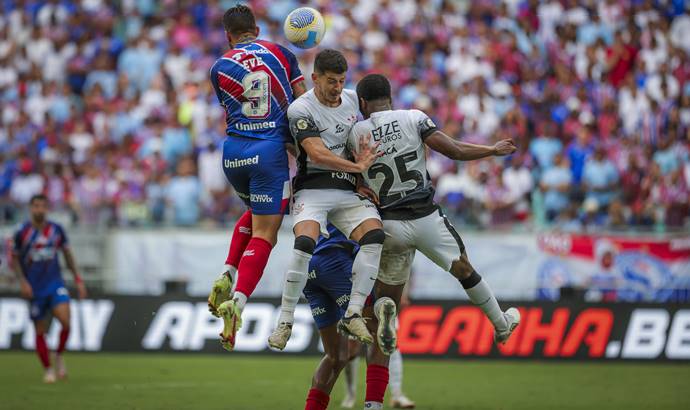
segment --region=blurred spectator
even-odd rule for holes
[[[583,184],[586,196],[586,200],[595,201],[598,207],[605,210],[614,197],[616,197],[619,178],[618,172],[612,162],[606,156],[606,152],[603,146],[600,145],[595,151],[593,157],[586,162],[583,172]]]
[[[172,209],[172,219],[174,224],[180,226],[190,226],[195,224],[199,221],[200,215],[200,209],[199,205],[201,194],[201,186],[198,179],[195,174],[195,167],[192,158],[185,158],[180,160],[177,166],[177,173],[170,181],[166,189],[166,198]]]
[[[544,193],[544,206],[546,210],[548,220],[551,221],[565,209],[569,206],[569,196],[573,180],[571,171],[567,160],[560,154],[556,154],[553,165],[544,172],[541,178],[540,186]]]

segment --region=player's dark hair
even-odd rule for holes
[[[324,49],[316,55],[314,63],[314,71],[320,74],[323,74],[328,71],[337,74],[344,74],[348,69],[348,64],[343,54],[337,50],[329,49]]]
[[[255,17],[251,9],[244,5],[238,4],[224,12],[223,23],[225,31],[233,35],[237,35],[253,31],[256,27]]]
[[[48,199],[46,195],[42,194],[34,194],[30,199],[29,204],[32,205],[37,201],[44,201],[48,202]]]
[[[369,74],[362,78],[357,84],[356,89],[358,99],[363,99],[367,101],[381,100],[386,99],[391,100],[391,86],[387,78],[380,74]]]

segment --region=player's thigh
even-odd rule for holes
[[[249,167],[250,175],[249,187],[250,195],[250,204],[253,215],[283,215],[287,211],[290,197],[290,180],[287,155],[283,144],[270,141],[263,141],[257,144],[256,150],[257,154],[251,158],[252,162]]]
[[[415,252],[414,241],[414,233],[411,228],[411,225],[405,221],[389,220],[384,220],[383,224],[386,237],[383,245],[378,276],[378,281],[386,285],[396,286],[405,284],[409,279],[410,274]]]
[[[69,294],[66,288],[61,286],[55,292],[51,298],[50,306],[52,311],[53,316],[64,326],[70,326],[70,301]]]
[[[312,279],[309,279],[303,292],[310,306],[312,315],[318,329],[326,328],[337,323],[340,318],[340,310],[337,304],[330,296],[327,291]]]
[[[325,236],[328,236],[327,227],[327,219],[329,210],[336,206],[340,194],[339,190],[327,189],[302,189],[293,194],[291,205],[291,214],[293,221],[293,230],[296,236],[302,235],[306,235],[316,239],[319,233]],[[314,232],[314,227],[317,227],[317,232]]]
[[[446,271],[456,274],[451,270],[457,270],[465,252],[465,247],[459,235],[451,223],[440,209],[439,210],[425,217],[410,221],[413,225],[416,233],[415,243],[418,250],[426,256],[438,266]],[[467,261],[466,254],[463,260]]]
[[[329,211],[327,216],[329,221],[344,234],[348,237],[355,240],[359,240],[363,234],[370,230],[382,227],[380,216],[375,205],[369,199],[350,191],[341,191],[337,196],[338,200],[333,208]]]
[[[247,206],[250,206],[250,167],[246,165],[241,165],[247,157],[251,158],[253,152],[249,151],[251,148],[251,143],[247,139],[241,138],[228,137],[224,142],[222,160],[222,168],[228,182],[232,185],[234,190]]]

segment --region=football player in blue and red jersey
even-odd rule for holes
[[[48,199],[43,195],[36,195],[30,199],[30,220],[23,224],[15,234],[12,262],[12,268],[19,277],[22,296],[30,301],[30,316],[35,325],[36,341],[36,351],[45,370],[43,382],[54,383],[57,377],[63,379],[67,376],[66,369],[62,355],[65,349],[70,330],[70,320],[69,295],[62,277],[59,260],[58,251],[62,251],[67,266],[74,276],[79,298],[85,298],[87,294],[85,286],[80,276],[64,230],[60,225],[46,219],[48,208]],[[50,323],[49,312],[60,322],[62,327],[55,356],[55,368],[51,367],[51,362],[45,338]]]
[[[251,9],[243,5],[237,5],[225,11],[223,23],[231,49],[215,62],[210,71],[210,78],[219,100],[226,112],[227,134],[223,150],[223,169],[227,178],[249,209],[237,222],[224,272],[214,284],[208,300],[211,312],[224,320],[221,344],[228,350],[234,350],[235,335],[241,324],[241,314],[248,297],[252,294],[262,275],[271,251],[277,240],[277,234],[290,197],[288,158],[286,150],[292,143],[286,114],[289,104],[307,90],[295,55],[280,45],[258,39],[259,31]],[[231,298],[232,276],[237,271],[237,280],[235,290]]]

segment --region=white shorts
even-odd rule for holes
[[[293,219],[293,227],[300,222],[308,220],[318,222],[322,236],[328,237],[327,224],[331,223],[345,235],[349,237],[354,229],[367,219],[373,219],[380,220],[380,216],[374,204],[366,198],[359,195],[352,191],[336,189],[302,189],[294,194],[292,199],[291,212]]]
[[[382,252],[381,261],[378,278],[382,282],[388,285],[401,285],[406,283],[409,279],[412,264],[416,250],[420,251],[438,266],[446,271],[450,271],[453,262],[459,259],[464,251],[464,244],[450,222],[438,209],[433,213],[425,217],[412,220],[384,220],[383,225],[386,236]]]

